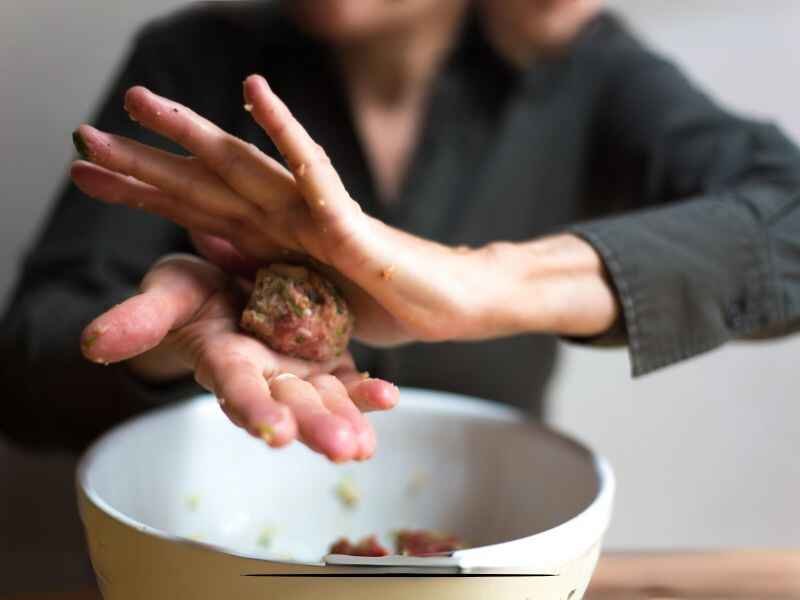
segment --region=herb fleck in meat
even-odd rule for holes
[[[354,319],[339,291],[328,281],[313,271],[301,266],[282,264],[275,264],[259,270],[251,297],[241,319],[241,327],[276,351],[293,357],[320,362],[329,360],[342,354],[347,347],[353,330]]]

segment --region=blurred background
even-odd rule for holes
[[[550,422],[588,441],[611,459],[619,478],[619,500],[607,544],[613,549],[796,546],[800,540],[800,460],[800,399],[796,388],[800,337],[775,343],[736,345],[634,382],[630,378],[627,357],[623,352],[567,348],[550,392]],[[89,116],[134,33],[146,21],[187,3],[175,0],[143,0],[113,4],[99,0],[0,2],[0,305],[5,303],[21,256],[45,214],[72,155],[69,132]],[[800,140],[800,89],[793,74],[800,72],[800,4],[794,0],[616,0],[611,2],[649,42],[681,63],[692,76],[731,107],[777,121],[796,140]],[[29,588],[32,580],[45,589],[89,580],[90,572],[82,551],[82,538],[73,497],[73,458],[59,455],[31,455],[0,441],[0,594]],[[0,402],[20,401],[6,396]]]

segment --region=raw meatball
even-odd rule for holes
[[[422,530],[402,530],[396,533],[396,550],[398,554],[413,556],[423,556],[433,554],[451,552],[463,548],[464,546],[463,542],[455,536],[436,531]]]
[[[381,557],[389,555],[389,550],[382,546],[375,535],[372,535],[364,538],[355,544],[351,543],[348,538],[341,538],[330,547],[329,554],[338,554],[354,556],[371,557]]]
[[[242,328],[264,342],[276,352],[311,361],[326,361],[342,354],[347,346],[353,329],[354,319],[341,295],[333,284],[318,274],[304,267],[281,264],[274,264],[258,271],[253,292],[241,319]]]

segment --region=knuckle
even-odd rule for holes
[[[197,201],[201,196],[198,179],[192,172],[181,175],[176,186],[178,195],[184,199],[190,201]]]
[[[279,392],[285,386],[291,386],[292,390],[292,393],[299,393],[307,396],[311,395],[312,396],[316,393],[313,385],[308,381],[287,372],[281,372],[271,379],[270,384],[271,388],[277,388]]]
[[[190,118],[185,119],[180,119],[175,131],[174,136],[177,143],[185,148],[192,147],[197,139],[195,129]]]
[[[310,376],[308,380],[312,385],[322,387],[331,390],[342,391],[338,388],[341,384],[337,378],[329,374],[322,373]]]
[[[131,153],[128,158],[124,170],[124,174],[140,180],[146,180],[146,174],[144,166],[138,155],[135,153]]]
[[[316,144],[317,153],[317,157],[320,162],[330,165],[331,161],[324,148],[320,144]]]
[[[273,107],[269,107],[266,111],[265,116],[267,117],[267,121],[269,125],[269,131],[270,135],[279,138],[283,138],[288,131],[288,124],[286,119]]]
[[[233,139],[228,139],[221,143],[221,155],[216,170],[225,179],[235,178],[240,174],[244,157],[242,147]]]
[[[309,168],[317,170],[320,175],[332,175],[333,167],[330,159],[321,146],[317,145],[317,150],[310,154],[308,162]]]
[[[222,158],[217,165],[217,172],[225,179],[235,179],[240,170],[241,166],[241,157],[239,153],[235,151],[229,151],[224,153]]]
[[[252,363],[247,357],[236,351],[229,351],[221,358],[217,359],[217,372],[226,376],[231,376],[248,372],[252,370]]]
[[[262,371],[262,375],[264,379],[268,381],[274,377],[279,373],[277,362],[274,360],[269,360],[263,367]]]
[[[226,238],[235,240],[246,236],[249,240],[252,236],[249,233],[251,221],[246,216],[236,214],[229,217],[222,222],[222,230],[225,234]]]
[[[510,250],[515,246],[512,242],[504,241],[496,241],[485,245],[480,250],[483,255],[487,260],[494,261],[499,261],[509,254]]]

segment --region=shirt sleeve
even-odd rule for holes
[[[148,407],[198,390],[191,381],[158,387],[146,385],[129,374],[125,366],[97,366],[82,358],[78,338],[83,327],[100,313],[134,293],[143,274],[156,258],[166,253],[190,249],[184,232],[167,221],[120,206],[109,206],[88,198],[70,183],[66,183],[37,241],[26,255],[16,287],[0,326],[0,379],[3,383],[4,398],[0,405],[0,431],[19,443],[79,450],[107,427]],[[149,30],[140,35],[93,121],[98,127],[163,147],[170,147],[129,120],[122,107],[124,91],[133,84],[143,84],[160,93],[174,96],[177,92],[156,39]],[[61,143],[70,143],[68,136]]]
[[[623,328],[635,377],[715,348],[732,339],[782,336],[800,329],[800,152],[773,124],[740,117],[722,108],[694,86],[674,65],[650,52],[614,23],[605,23],[577,53],[593,53],[586,60],[600,76],[594,118],[595,155],[593,180],[598,191],[596,213],[615,207],[617,213],[576,225],[569,229],[589,241],[601,255],[620,300],[624,321]]]

